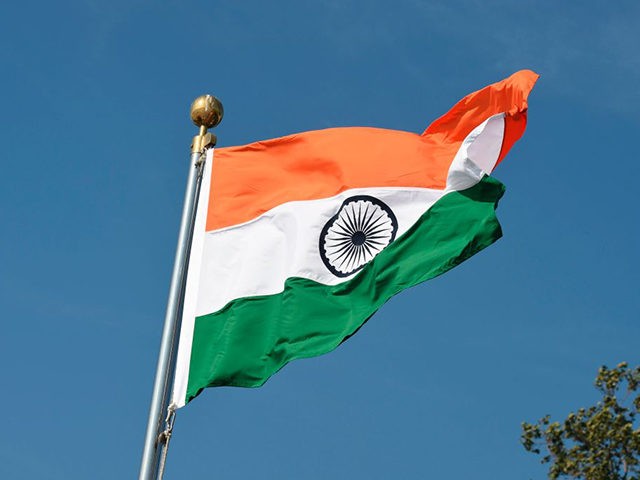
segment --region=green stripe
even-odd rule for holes
[[[351,280],[334,286],[325,285],[311,280],[295,277],[286,280],[283,293],[242,298],[231,302],[218,312],[196,318],[186,400],[190,401],[206,386],[227,386],[258,387],[291,360],[324,354],[332,350],[358,330],[371,315],[396,293],[447,271],[500,238],[502,231],[495,215],[495,208],[504,191],[504,185],[486,175],[480,183],[464,191],[450,193],[441,198],[414,226],[391,244]]]

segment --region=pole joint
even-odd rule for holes
[[[216,145],[217,139],[216,135],[210,132],[208,132],[203,135],[201,134],[194,136],[192,141],[191,148],[191,153],[198,153],[203,154],[206,148],[212,147]]]

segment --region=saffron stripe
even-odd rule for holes
[[[206,229],[210,231],[249,221],[280,204],[288,202],[332,197],[348,189],[377,187],[412,187],[444,190],[450,165],[462,142],[471,131],[490,117],[499,114],[505,114],[505,138],[499,158],[503,158],[513,143],[522,135],[526,122],[527,97],[537,78],[535,73],[525,70],[463,98],[449,112],[429,126],[422,135],[400,131],[361,127],[337,128],[307,132],[241,146],[216,149],[212,176],[212,191]]]

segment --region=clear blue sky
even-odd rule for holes
[[[0,9],[1,121],[0,228],[0,375],[0,477],[4,479],[121,479],[137,477],[185,183],[190,140],[196,130],[187,117],[190,102],[199,94],[209,92],[222,99],[227,114],[216,132],[223,146],[332,126],[365,125],[420,132],[464,95],[525,67],[542,75],[530,98],[529,130],[494,174],[508,187],[498,212],[505,238],[446,275],[396,296],[352,339],[327,356],[292,363],[260,389],[210,389],[179,413],[166,478],[267,479],[472,479],[503,480],[545,478],[545,468],[519,446],[520,422],[548,414],[558,417],[594,400],[593,378],[600,364],[639,363],[640,259],[638,133],[640,129],[639,2],[465,1],[308,1],[244,2],[86,0],[58,2],[4,2]]]

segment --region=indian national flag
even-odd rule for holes
[[[505,187],[489,175],[523,133],[526,125],[527,97],[538,77],[533,71],[522,71],[465,97],[421,134],[366,127],[336,128],[312,131],[237,147],[216,149],[207,154],[199,197],[188,270],[172,400],[180,408],[208,386],[258,387],[291,360],[328,353],[357,331],[378,308],[397,292],[444,273],[500,238],[502,232],[494,211]]]

